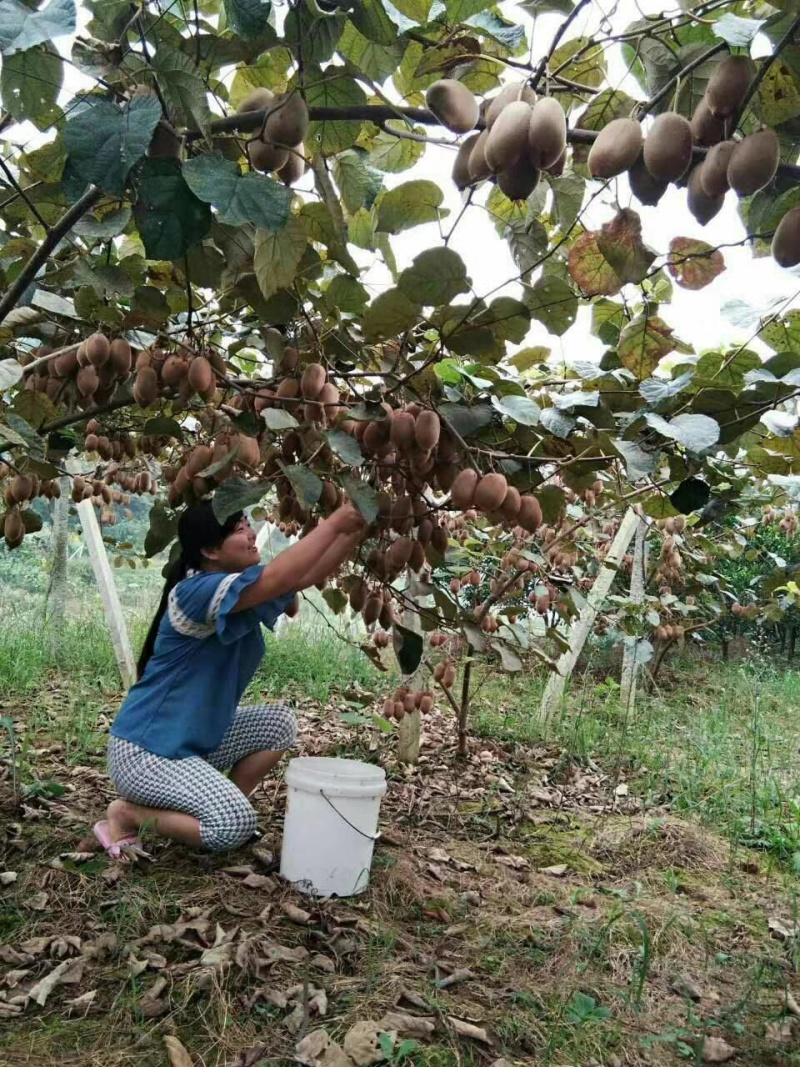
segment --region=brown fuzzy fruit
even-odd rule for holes
[[[566,118],[563,108],[555,97],[545,97],[538,100],[533,108],[528,129],[528,156],[534,167],[540,170],[549,168],[555,164],[566,148],[567,126]]]
[[[98,447],[99,439],[97,435],[92,433],[86,435],[84,442],[84,449],[89,452],[96,451]]]
[[[467,167],[471,185],[472,184],[488,179],[493,173],[487,162],[485,152],[489,131],[484,129],[479,135],[473,146],[469,156]]]
[[[736,147],[736,143],[732,141],[724,141],[711,147],[699,168],[699,180],[702,190],[707,197],[716,197],[723,196],[730,188],[727,173],[731,157]]]
[[[446,689],[451,689],[455,681],[455,669],[452,664],[448,663],[444,669],[441,681],[442,686]]]
[[[191,479],[197,476],[202,471],[212,463],[213,457],[213,451],[211,447],[203,445],[199,445],[194,448],[187,461],[185,468],[187,476]]]
[[[77,351],[72,351],[55,358],[54,363],[55,372],[60,378],[70,377],[75,374],[78,368]]]
[[[631,192],[643,205],[652,206],[657,205],[669,186],[669,182],[662,182],[655,179],[646,168],[641,154],[628,172],[628,176]]]
[[[363,617],[366,625],[372,625],[378,620],[383,606],[383,596],[379,593],[371,593],[367,599],[363,611]]]
[[[489,103],[485,119],[487,129],[491,129],[502,111],[510,103],[521,100],[532,106],[536,104],[537,98],[535,91],[523,81],[516,80],[506,85]]]
[[[426,409],[417,416],[415,423],[415,440],[421,450],[428,452],[435,448],[439,440],[441,429],[440,419],[437,413]]]
[[[771,250],[774,258],[781,267],[790,268],[800,263],[800,205],[791,208],[781,219],[774,234]]]
[[[540,171],[532,165],[527,156],[523,155],[515,162],[499,173],[497,180],[498,186],[507,198],[513,201],[526,200],[537,186],[540,178]]]
[[[208,360],[203,356],[196,356],[190,361],[187,378],[189,384],[197,393],[204,394],[214,386],[215,380],[214,372]]]
[[[460,472],[456,478],[451,489],[451,503],[460,510],[466,510],[474,504],[475,490],[478,484],[480,475],[474,470],[469,468]]]
[[[76,377],[76,384],[78,391],[84,397],[90,396],[99,388],[99,378],[96,370],[91,364],[80,368]]]
[[[541,525],[542,519],[542,514],[541,507],[536,497],[526,495],[521,498],[520,510],[517,521],[519,526],[526,531],[532,533]]]
[[[714,117],[706,100],[702,99],[698,104],[691,120],[694,143],[708,147],[712,146],[722,141],[725,136],[725,121]]]
[[[23,502],[31,499],[34,495],[34,486],[33,479],[28,475],[15,475],[10,484],[10,494],[14,502]]]
[[[134,398],[139,406],[145,408],[152,404],[158,396],[158,379],[155,370],[151,367],[144,367],[137,372],[134,384]]]
[[[388,562],[391,570],[399,573],[406,567],[410,559],[414,544],[412,540],[404,537],[400,537],[392,543],[387,554]]]
[[[186,376],[188,368],[187,364],[180,356],[174,355],[170,355],[164,362],[161,372],[161,378],[163,383],[171,388],[178,387]]]
[[[326,381],[326,373],[325,369],[322,365],[314,363],[307,366],[303,372],[300,382],[300,391],[304,399],[313,401],[319,397],[322,388]]]
[[[249,94],[244,99],[237,108],[237,113],[243,113],[254,111],[265,110],[273,102],[275,97],[273,92],[269,89],[264,87],[255,89]]]
[[[475,489],[474,496],[474,506],[479,510],[487,514],[494,512],[503,504],[508,488],[506,478],[500,473],[490,473],[481,478]]]
[[[306,169],[305,148],[302,141],[289,150],[287,160],[278,170],[278,176],[285,186],[293,186],[305,173]]]
[[[406,451],[411,448],[415,440],[415,419],[411,413],[403,411],[394,411],[391,418],[390,439],[393,445],[401,451]]]
[[[256,170],[263,173],[277,171],[287,164],[289,155],[288,149],[260,139],[255,139],[247,143],[247,153],[250,164]]]
[[[448,535],[446,529],[442,526],[434,526],[431,534],[430,545],[434,551],[441,555],[446,553],[449,543]]]
[[[270,107],[264,126],[265,140],[288,147],[298,144],[304,140],[309,124],[309,114],[307,105],[300,93],[295,91],[277,97]]]
[[[516,522],[518,517],[521,505],[521,496],[518,490],[514,486],[509,486],[500,507],[503,517],[510,522]]]
[[[736,114],[745,97],[750,84],[756,72],[755,64],[749,56],[737,55],[727,57],[719,64],[709,80],[705,94],[705,100],[713,116],[718,119],[724,119]]]
[[[9,548],[14,548],[19,546],[24,538],[25,529],[23,521],[18,511],[12,510],[6,515],[3,528],[3,532],[6,543]]]
[[[632,118],[618,118],[613,120],[600,131],[590,150],[587,163],[590,174],[595,178],[610,179],[631,168],[639,156],[642,146],[642,133],[640,124]]]
[[[727,176],[730,187],[740,196],[753,195],[771,182],[775,175],[780,161],[780,143],[774,131],[770,129],[763,129],[747,136],[737,144],[731,155],[728,167]]]
[[[107,362],[110,354],[110,346],[107,338],[101,333],[93,333],[85,342],[88,361],[95,367],[100,367]]]
[[[473,180],[469,170],[469,160],[473,149],[480,136],[479,132],[475,133],[464,139],[459,147],[452,169],[451,176],[456,188],[460,191],[470,186]]]
[[[416,573],[422,570],[425,563],[425,552],[423,544],[418,540],[413,542],[412,549],[408,564],[409,568]]]
[[[724,194],[716,197],[709,197],[702,188],[701,164],[692,169],[689,178],[687,188],[687,205],[690,212],[703,227],[720,212],[724,203]]]
[[[357,612],[363,611],[367,601],[369,593],[367,585],[362,579],[358,579],[356,583],[351,590],[349,596],[349,602],[351,609]]]
[[[532,107],[520,99],[509,104],[504,108],[489,132],[484,151],[486,163],[493,173],[498,173],[513,165],[528,150],[528,132],[532,116]]]
[[[427,714],[431,712],[434,706],[434,699],[432,695],[428,693],[423,693],[420,700],[419,709],[422,714]]]
[[[117,375],[122,376],[127,375],[130,371],[132,363],[132,352],[130,344],[123,337],[117,337],[110,343],[110,361]]]
[[[693,137],[691,126],[687,119],[675,112],[666,112],[657,116],[645,139],[643,155],[645,165],[652,176],[660,181],[675,182],[684,175],[692,159]]]
[[[433,83],[426,91],[426,104],[443,126],[455,133],[466,133],[474,129],[479,119],[479,105],[473,93],[462,83],[453,79],[442,79]]]

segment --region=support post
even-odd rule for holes
[[[84,499],[76,505],[93,569],[100,591],[104,612],[111,636],[113,648],[118,664],[124,687],[128,688],[136,678],[135,664],[113,576],[92,501]]]
[[[551,674],[544,693],[540,707],[539,718],[542,725],[546,726],[552,714],[560,705],[566,686],[593,626],[597,615],[610,589],[622,558],[625,554],[636,529],[638,518],[633,509],[628,509],[598,575],[587,598],[587,602],[570,636],[570,648],[559,658],[556,671]]]
[[[630,588],[630,600],[633,605],[640,606],[644,601],[647,554],[646,538],[648,530],[647,520],[640,516],[636,527]],[[635,704],[638,672],[640,666],[637,654],[640,637],[635,637],[625,642],[621,675],[621,703],[628,713],[632,710]]]

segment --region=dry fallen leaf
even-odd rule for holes
[[[780,1045],[787,1044],[793,1039],[794,1024],[794,1020],[788,1020],[767,1022],[765,1028],[765,1038],[769,1043]]]
[[[700,1002],[703,996],[702,991],[698,984],[688,975],[685,974],[675,975],[670,984],[670,988],[680,996],[687,997],[693,1001]]]
[[[568,864],[558,864],[545,867],[538,868],[539,873],[547,874],[553,877],[565,877],[569,869]]]
[[[491,1044],[491,1039],[485,1029],[468,1022],[455,1017],[447,1017],[447,1021],[451,1024],[454,1030],[461,1036],[475,1040],[485,1044]]]
[[[85,1014],[92,1007],[97,996],[97,989],[86,992],[73,999],[65,1001],[66,1005],[70,1011],[75,1012],[79,1010],[83,1010]]]
[[[7,886],[15,882],[18,877],[18,872],[14,871],[7,871],[3,872],[0,872],[0,885]]]
[[[723,1063],[732,1059],[736,1054],[736,1049],[731,1046],[723,1039],[715,1037],[706,1037],[703,1044],[702,1057],[703,1062],[708,1063]]]
[[[387,1012],[380,1021],[379,1026],[384,1031],[395,1031],[401,1036],[415,1038],[425,1038],[431,1035],[435,1029],[435,1020],[431,1017],[421,1017],[399,1012]]]
[[[379,1062],[385,1058],[379,1043],[379,1035],[382,1031],[380,1025],[374,1021],[364,1020],[356,1023],[350,1028],[345,1036],[343,1044],[345,1053],[353,1060],[357,1067],[366,1067]]]
[[[286,917],[291,921],[299,925],[307,925],[311,920],[311,913],[301,908],[290,902],[286,901],[281,904],[281,910]]]
[[[307,1035],[297,1044],[294,1056],[295,1062],[311,1067],[353,1067],[353,1062],[345,1053],[339,1045],[332,1041],[324,1030],[317,1030]]]
[[[462,982],[471,979],[474,975],[472,971],[467,968],[460,968],[443,978],[436,981],[436,986],[441,989],[445,989]]]
[[[46,892],[40,891],[24,902],[23,906],[31,910],[40,911],[44,911],[47,907],[49,896]]]
[[[85,961],[72,959],[63,962],[46,975],[30,989],[29,994],[30,998],[41,1006],[45,1005],[49,996],[58,984],[74,982],[74,978],[70,979],[70,971],[74,974],[82,971]]]
[[[185,1047],[178,1038],[172,1035],[164,1036],[164,1042],[169,1058],[170,1067],[194,1067],[193,1061]]]
[[[776,916],[774,916],[768,919],[768,928],[778,939],[789,940],[797,937],[799,930],[798,925],[794,923],[790,925]]]

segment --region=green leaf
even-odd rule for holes
[[[177,535],[177,518],[168,512],[163,502],[158,498],[152,506],[149,517],[149,526],[144,543],[144,550],[146,558],[151,558],[166,549]]]
[[[392,338],[415,325],[420,311],[419,306],[411,302],[405,294],[398,289],[390,289],[378,296],[369,306],[364,313],[363,328],[365,338],[368,342],[380,339]]]
[[[574,323],[578,308],[578,298],[566,281],[554,275],[542,276],[532,287],[524,287],[524,302],[533,317],[542,323],[550,333],[560,336]]]
[[[363,106],[366,102],[366,96],[362,88],[342,67],[331,65],[323,71],[318,69],[306,71],[305,82],[306,101],[309,108],[323,107],[348,108]],[[326,120],[311,122],[306,143],[313,144],[322,155],[331,155],[351,147],[357,140],[362,123],[346,120]]]
[[[306,466],[301,464],[283,466],[283,473],[290,481],[294,489],[299,503],[305,509],[309,509],[318,502],[322,492],[323,484],[320,478]]]
[[[668,421],[655,413],[646,414],[646,422],[661,435],[674,440],[693,452],[702,452],[714,447],[718,443],[720,435],[720,427],[718,422],[708,416],[699,414],[682,414]]]
[[[191,246],[202,240],[209,232],[211,225],[211,212],[209,207],[198,199],[187,185],[177,161],[146,159],[136,173],[134,185],[137,199],[134,204],[134,218],[148,258],[158,260],[169,260],[182,258]]]
[[[0,52],[4,57],[33,47],[47,41],[70,35],[76,30],[76,12],[74,0],[49,0],[45,7],[35,10],[15,0],[0,0]]]
[[[296,418],[289,412],[281,409],[273,408],[266,408],[262,411],[261,415],[268,429],[276,431],[296,428],[299,424]]]
[[[712,29],[714,35],[724,40],[731,46],[744,48],[748,47],[760,30],[764,23],[763,19],[744,18],[731,12],[726,12],[713,22]]]
[[[325,300],[329,309],[343,313],[360,314],[369,300],[369,295],[365,288],[354,279],[343,274],[338,274],[333,279],[325,292]]]
[[[459,254],[447,247],[440,247],[425,250],[415,257],[411,266],[402,272],[398,279],[398,288],[411,300],[424,306],[436,306],[448,303],[460,293],[469,291],[469,285],[465,266]]]
[[[649,378],[640,383],[639,392],[648,404],[656,405],[680,393],[690,385],[694,377],[694,371],[689,371],[672,380]]]
[[[232,477],[223,482],[216,490],[212,499],[213,512],[218,522],[223,523],[231,515],[259,503],[270,490],[271,484],[267,482],[254,482],[238,477]]]
[[[10,388],[23,378],[23,367],[15,358],[0,360],[0,393]]]
[[[343,490],[368,524],[374,522],[378,514],[378,494],[371,486],[364,482],[342,476],[340,483]]]
[[[351,467],[358,467],[363,463],[365,458],[357,440],[349,434],[337,429],[331,429],[326,432],[325,437],[329,446],[344,463]]]
[[[574,173],[568,173],[552,179],[550,183],[553,193],[553,209],[552,213],[553,221],[563,233],[570,229],[576,220],[582,208],[586,182],[582,177]]]
[[[510,673],[518,672],[523,669],[523,664],[517,652],[506,642],[498,639],[490,642],[490,647],[499,654],[503,670]]]
[[[558,70],[561,77],[591,88],[599,88],[606,76],[606,58],[603,44],[586,37],[577,37],[569,40],[557,48],[550,58],[549,67],[551,71]],[[583,101],[583,95],[572,96],[559,94],[559,100],[566,109],[571,103]]]
[[[184,441],[184,433],[183,429],[179,423],[173,419],[166,416],[155,416],[155,417],[147,419],[141,431],[143,435],[164,436],[180,441]]]
[[[338,53],[347,60],[364,76],[379,84],[384,83],[397,69],[402,61],[406,48],[406,41],[396,36],[388,46],[369,39],[358,31],[352,22],[347,22],[338,44]]]
[[[85,216],[76,223],[73,232],[90,240],[101,241],[107,241],[123,233],[131,218],[131,208],[126,205],[107,212],[100,217],[90,214]]]
[[[791,69],[781,59],[771,63],[757,92],[758,114],[763,123],[771,127],[778,126],[796,117],[800,112],[800,87]],[[766,58],[758,61],[760,65],[767,63]]]
[[[206,86],[193,61],[182,52],[166,48],[158,47],[153,64],[157,83],[168,107],[179,123],[188,126],[196,125],[202,132],[206,130],[211,117],[208,103]]]
[[[41,130],[50,127],[61,112],[56,103],[63,79],[63,63],[61,57],[48,45],[28,49],[4,57],[0,74],[0,86],[3,108],[19,122],[29,120]]]
[[[502,397],[492,396],[492,405],[502,414],[520,424],[533,427],[539,423],[541,415],[541,408],[528,397],[513,395],[509,395]]]
[[[417,163],[425,151],[425,145],[418,142],[396,137],[386,131],[381,131],[369,140],[369,144],[364,146],[369,148],[369,161],[372,166],[385,173],[399,173],[409,169]],[[414,127],[409,131],[422,135],[426,132],[424,127]]]
[[[426,180],[415,180],[404,183],[385,193],[378,204],[376,230],[395,234],[424,223],[437,221],[439,217],[439,209],[443,199],[442,191],[434,182]]]
[[[242,173],[238,165],[216,152],[197,156],[184,162],[182,171],[187,184],[198,198],[214,206],[221,222],[235,227],[248,222],[263,230],[276,231],[284,228],[289,217],[292,194],[291,190],[267,175],[254,172]]]
[[[493,409],[489,404],[481,403],[470,406],[454,403],[445,403],[440,405],[438,409],[439,413],[453,428],[461,437],[468,438],[473,436],[493,421]]]
[[[343,204],[347,212],[352,215],[362,207],[370,209],[382,187],[382,179],[380,174],[368,164],[365,154],[354,149],[349,149],[334,157],[334,176],[340,191]]]
[[[68,154],[68,166],[71,176],[85,185],[94,184],[111,196],[122,196],[130,170],[146,153],[156,126],[162,115],[161,106],[155,93],[139,89],[124,109],[105,98],[94,96],[85,98],[83,111],[68,120],[63,129],[63,138]]]
[[[649,378],[661,358],[678,347],[671,328],[660,317],[644,314],[638,316],[623,329],[620,335],[617,351],[622,364],[640,379]]]
[[[245,40],[251,40],[257,37],[266,29],[271,9],[271,0],[223,0],[228,23],[235,33]]]
[[[336,260],[341,263],[350,274],[358,276],[359,270],[358,265],[353,259],[339,233],[328,205],[322,202],[310,202],[302,205],[299,212],[299,216],[302,220],[309,239],[325,245],[330,251]]]
[[[398,34],[398,28],[390,19],[382,5],[381,0],[359,0],[352,8],[349,13],[350,20],[360,34],[369,40],[381,45],[390,46],[396,42]]]
[[[432,0],[395,0],[392,6],[413,21],[419,24],[425,23],[432,4]]]
[[[392,630],[393,646],[400,670],[403,675],[412,675],[417,669],[422,659],[424,644],[423,635],[416,632],[398,623],[394,623]]]
[[[317,17],[310,6],[304,3],[292,6],[287,14],[285,24],[285,41],[297,57],[302,56],[303,63],[310,68],[315,64],[326,63],[332,58],[345,25],[345,19],[343,15]]]
[[[790,310],[784,316],[776,318],[767,316],[757,336],[775,352],[800,351],[800,310]]]
[[[551,352],[549,348],[542,346],[536,346],[523,349],[517,352],[508,359],[508,363],[515,367],[520,371],[523,372],[537,366],[546,364]]]
[[[307,238],[303,222],[296,216],[291,216],[286,226],[277,232],[273,233],[266,230],[258,230],[256,235],[254,261],[255,275],[264,298],[268,298],[280,289],[290,286],[296,278],[299,265],[307,246]]]

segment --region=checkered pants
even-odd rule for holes
[[[199,820],[201,841],[210,851],[221,851],[238,847],[250,839],[256,831],[256,813],[245,795],[222,772],[253,752],[264,750],[283,751],[293,747],[296,734],[295,718],[291,706],[282,702],[238,707],[228,730],[217,748],[206,756],[171,759],[156,755],[137,745],[112,735],[109,742],[108,762],[110,777],[122,797],[134,803],[147,807],[188,813]]]

